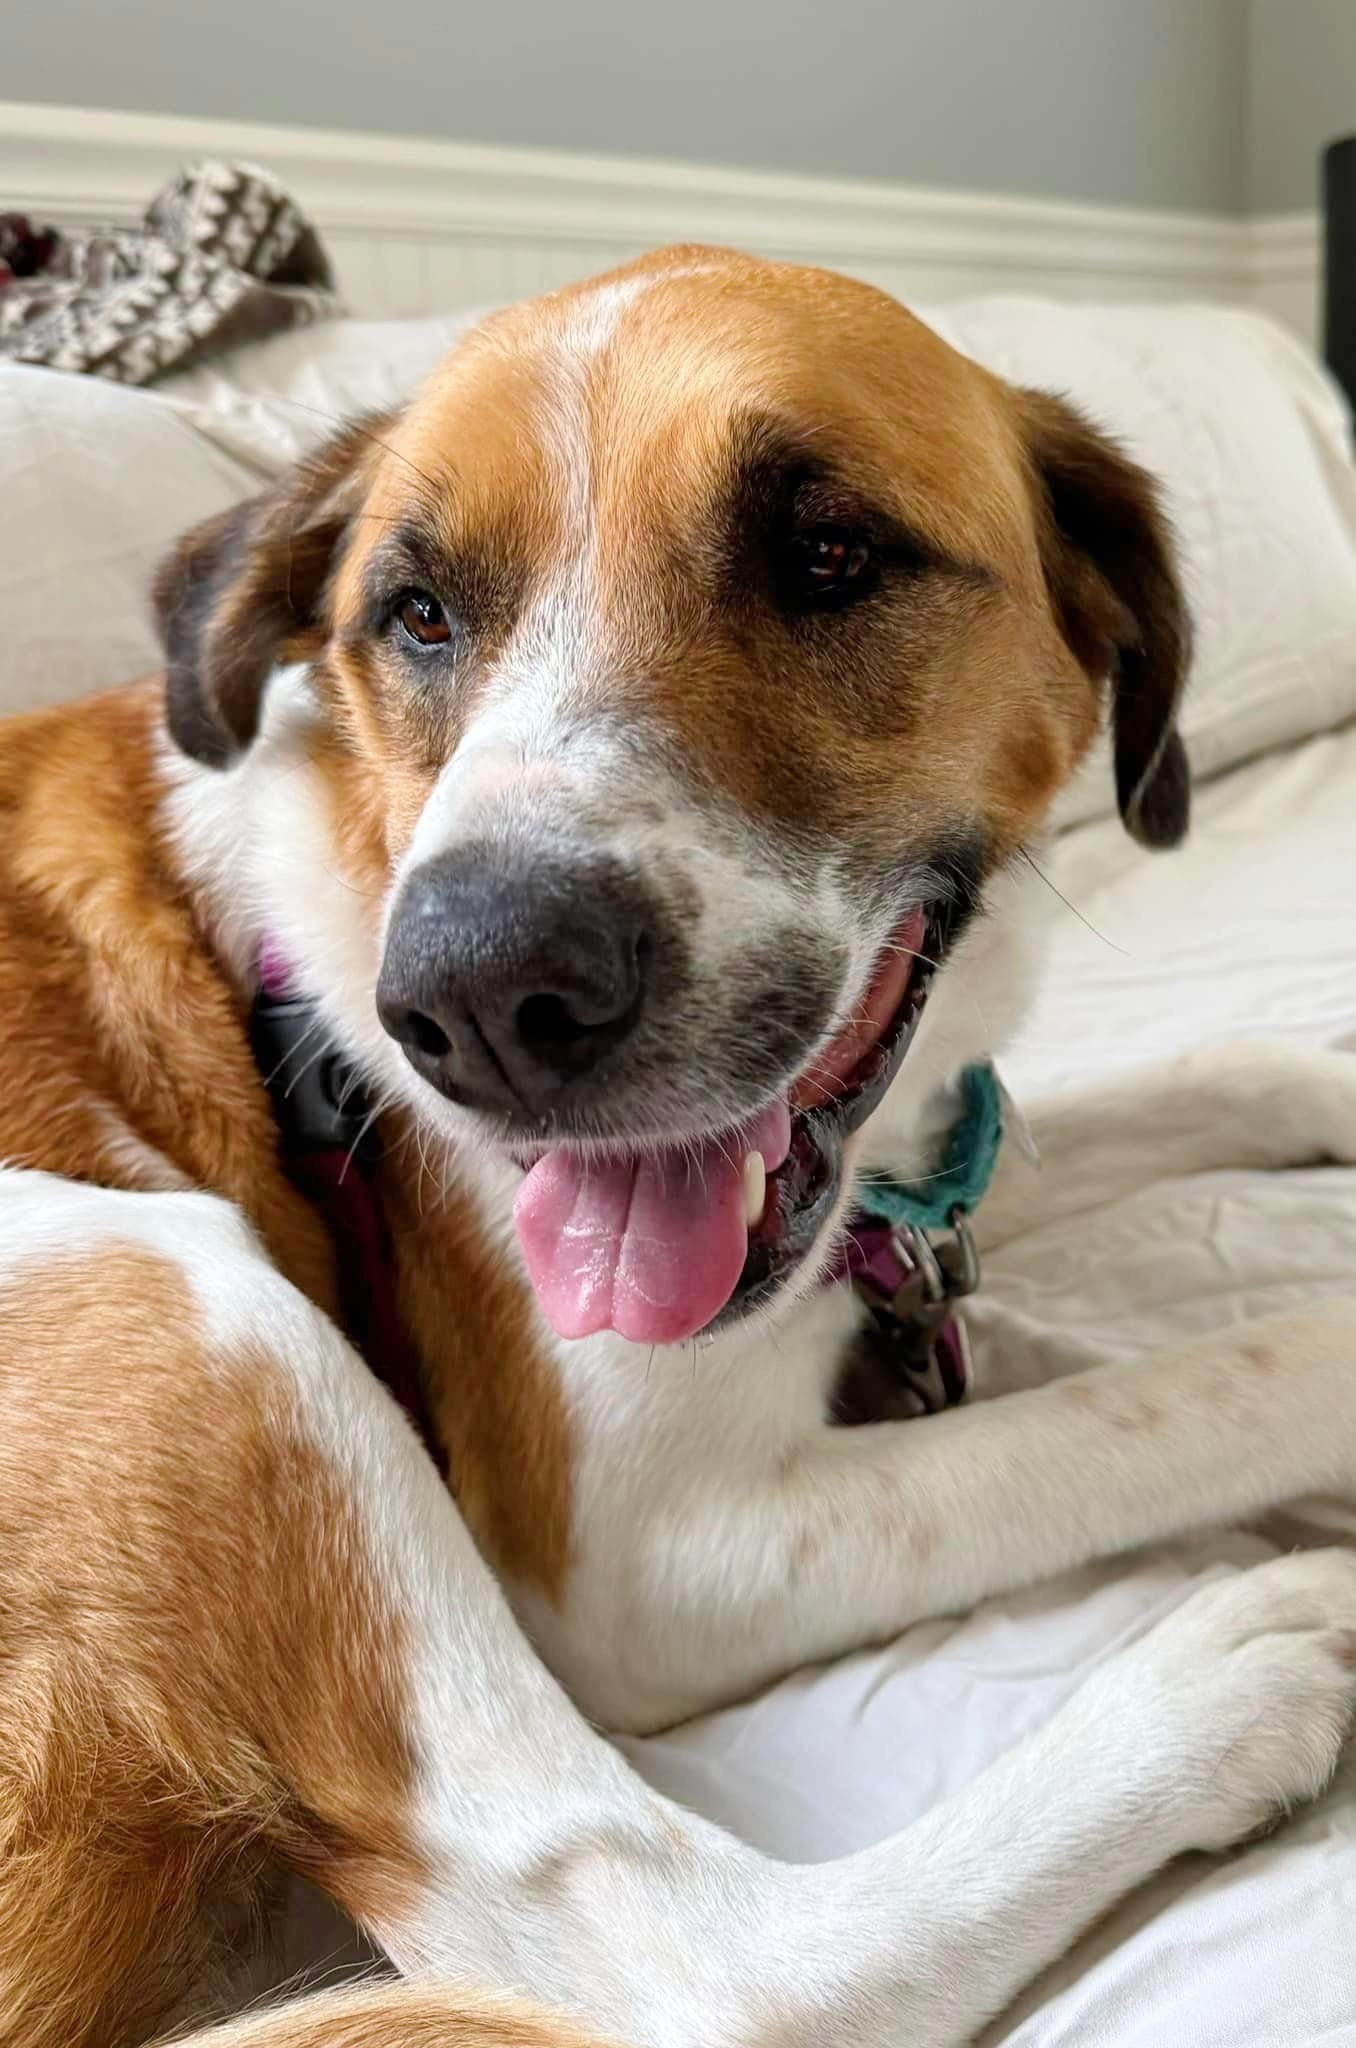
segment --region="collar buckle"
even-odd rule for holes
[[[981,1275],[980,1255],[967,1212],[956,1204],[947,1219],[951,1235],[945,1239],[918,1226],[900,1223],[890,1231],[889,1244],[904,1275],[894,1294],[887,1296],[864,1274],[858,1285],[871,1304],[886,1306],[895,1317],[937,1328],[950,1317],[954,1303],[977,1291]]]
[[[881,1264],[854,1275],[855,1290],[869,1311],[876,1350],[916,1405],[916,1413],[933,1413],[966,1400],[974,1374],[967,1333],[955,1310],[956,1303],[978,1288],[981,1258],[965,1208],[955,1204],[947,1219],[951,1236],[931,1233],[914,1224],[897,1224],[888,1235],[889,1257],[895,1269],[887,1279]]]

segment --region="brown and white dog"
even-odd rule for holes
[[[652,1728],[818,1659],[1092,1557],[1318,1489],[1350,1488],[1356,1451],[1355,1310],[1341,1303],[1134,1369],[1108,1369],[907,1425],[832,1426],[834,1393],[862,1326],[853,1291],[821,1282],[863,1166],[925,1174],[952,1119],[956,1075],[1010,1031],[1028,987],[1041,890],[1022,856],[1107,712],[1124,820],[1150,846],[1180,838],[1188,800],[1176,715],[1187,634],[1167,539],[1146,477],[1061,403],[1004,386],[867,287],[707,250],[678,250],[483,323],[400,415],[346,431],[272,491],[192,534],[159,579],[169,678],[9,724],[0,736],[0,1384],[0,2040],[6,2048],[134,2048],[177,2020],[212,1948],[285,1867],[315,1879],[387,1950],[405,1981],[301,2001],[212,2038],[319,2048],[581,2041],[590,2028],[653,2044],[961,2043],[1122,1892],[1185,1848],[1220,1849],[1325,1782],[1356,1700],[1356,1561],[1312,1552],[1209,1589],[1091,1680],[1051,1725],[900,1839],[812,1870],[774,1865],[646,1791],[592,1727]],[[991,1229],[1194,1165],[1356,1154],[1356,1091],[1342,1057],[1276,1055],[1250,1114],[1242,1069],[1223,1058],[1105,1098],[1095,1161],[1046,1119],[1047,1181],[1015,1159],[999,1173]],[[306,1004],[317,1056],[345,1061],[381,1128],[374,1178],[402,1322],[453,1492],[340,1326],[346,1279],[325,1220],[289,1175],[247,1022],[261,975]],[[454,1986],[528,1993],[533,2010]]]

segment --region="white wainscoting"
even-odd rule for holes
[[[1317,213],[1261,216],[1243,224],[1245,275],[1241,298],[1290,327],[1311,345],[1319,346],[1321,322],[1322,242]]]
[[[1106,300],[1205,298],[1261,306],[1312,340],[1316,325],[1319,234],[1309,215],[1254,219],[1082,205],[664,162],[0,102],[0,201],[60,224],[134,220],[161,181],[186,162],[206,155],[250,158],[272,169],[310,212],[328,242],[351,307],[366,316],[414,315],[532,294],[613,264],[656,244],[677,240],[713,241],[843,269],[907,299],[935,301],[980,290]]]

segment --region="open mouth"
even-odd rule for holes
[[[531,1167],[515,1202],[515,1222],[530,1277],[544,1313],[559,1335],[574,1339],[609,1329],[636,1343],[673,1344],[726,1325],[767,1301],[816,1247],[839,1197],[845,1141],[873,1114],[897,1073],[919,1021],[947,937],[948,913],[919,907],[902,919],[876,961],[870,981],[850,1020],[781,1096],[743,1124],[665,1154],[599,1157],[555,1146]]]

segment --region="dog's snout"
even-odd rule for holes
[[[642,1011],[654,948],[652,905],[638,881],[611,861],[514,860],[496,849],[452,850],[414,870],[392,917],[377,995],[380,1021],[422,1074],[458,1103],[514,1114],[539,1114],[592,1072],[633,1030]]]

